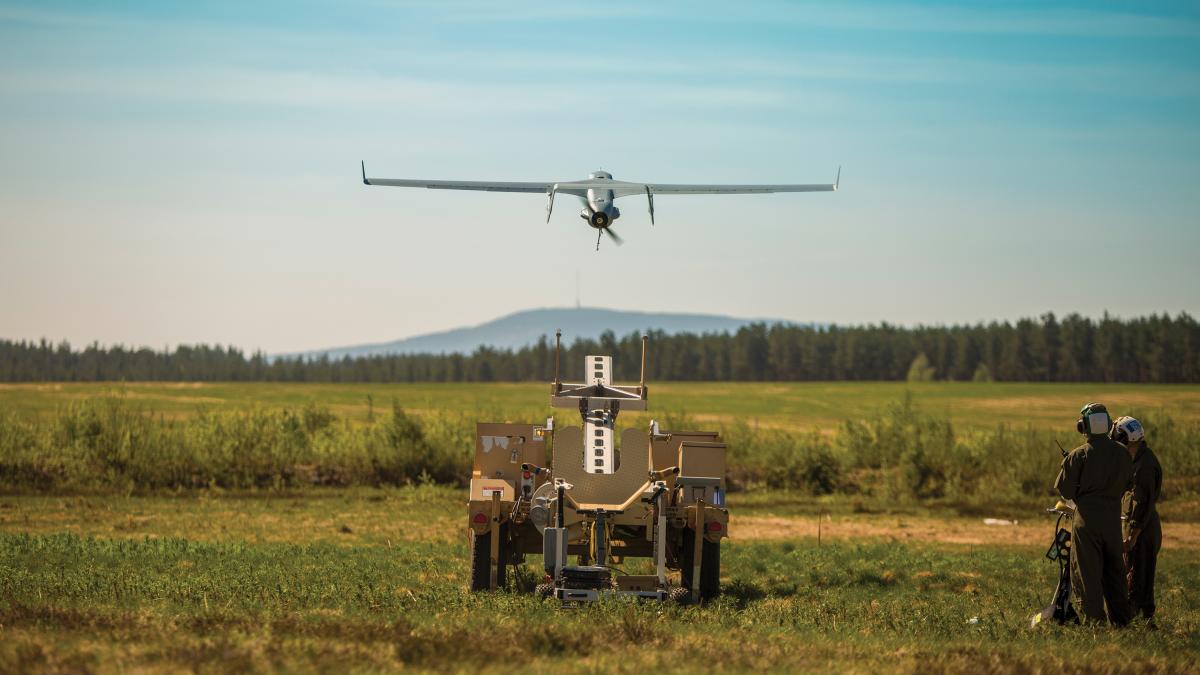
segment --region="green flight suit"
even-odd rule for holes
[[[1078,599],[1078,611],[1087,620],[1103,622],[1106,618],[1114,625],[1126,625],[1132,617],[1126,578],[1127,571],[1123,556],[1121,521],[1121,500],[1132,479],[1132,462],[1125,448],[1104,435],[1089,435],[1086,443],[1070,452],[1063,460],[1061,470],[1055,482],[1055,488],[1064,499],[1074,500],[1076,507],[1072,528],[1071,567],[1073,589]]]
[[[1132,548],[1128,553],[1130,599],[1134,615],[1140,614],[1149,620],[1155,613],[1154,582],[1157,558],[1162,542],[1161,524],[1156,506],[1161,491],[1162,479],[1162,469],[1155,455],[1149,447],[1143,445],[1133,459],[1133,488],[1125,494],[1122,504],[1127,538],[1135,531],[1140,531]]]

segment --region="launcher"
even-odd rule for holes
[[[624,595],[661,601],[696,602],[717,596],[720,590],[720,541],[728,535],[728,512],[725,506],[725,446],[717,432],[663,430],[653,419],[643,428],[618,428],[620,412],[642,413],[648,409],[648,390],[645,381],[648,339],[642,337],[641,374],[637,385],[616,385],[611,355],[586,355],[579,383],[565,383],[560,377],[561,333],[556,333],[555,374],[550,397],[551,409],[577,410],[579,424],[558,428],[552,416],[540,424],[478,423],[467,517],[471,533],[471,591],[507,589],[507,570],[540,553],[544,578],[534,592],[567,604],[590,602],[606,595]]]

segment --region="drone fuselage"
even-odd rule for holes
[[[581,198],[585,205],[579,216],[595,229],[603,229],[611,225],[613,221],[620,217],[620,211],[615,205],[616,197],[613,190],[600,187],[587,189],[586,197]],[[589,175],[590,180],[611,181],[613,177],[608,172],[596,171]]]
[[[613,221],[620,217],[620,210],[612,204],[612,192],[607,190],[607,195],[599,195],[594,197],[590,193],[585,206],[579,216],[586,220],[590,226],[596,229],[603,229],[611,225]]]

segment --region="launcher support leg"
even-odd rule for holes
[[[701,570],[703,540],[705,533],[704,512],[704,501],[701,499],[696,501],[696,529],[694,535],[693,566],[690,591],[693,602],[699,602],[699,590]]]
[[[499,491],[493,491],[491,509],[490,538],[489,589],[493,590],[497,588],[498,582],[499,544],[500,495]]]
[[[667,530],[665,510],[663,508],[663,501],[665,493],[660,493],[656,501],[656,513],[657,519],[655,541],[655,554],[657,581],[660,589],[665,589],[667,584],[666,579],[666,563],[665,542]]]
[[[606,566],[608,563],[608,546],[606,526],[606,512],[601,509],[597,509],[595,513],[595,520],[593,530],[594,534],[596,561],[596,565]]]

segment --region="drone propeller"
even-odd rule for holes
[[[615,244],[622,245],[623,241],[616,233],[611,230],[609,226],[598,228],[596,248],[598,252],[601,239],[603,234],[606,234],[612,238]]]

